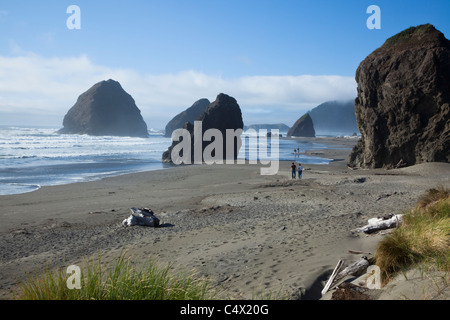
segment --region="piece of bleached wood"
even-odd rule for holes
[[[397,214],[399,215],[394,215],[392,218],[384,220],[385,219],[378,219],[374,218],[369,220],[369,224],[360,228],[355,229],[355,231],[359,232],[363,232],[369,234],[377,231],[398,227],[402,222],[402,214]]]
[[[322,291],[322,295],[326,293],[327,291],[341,280],[347,276],[358,276],[364,273],[367,269],[369,265],[369,262],[365,256],[359,260],[343,269],[342,268],[342,260],[339,260],[338,264],[332,274],[330,278]]]
[[[367,257],[363,256],[361,259],[354,263],[348,266],[338,273],[338,274],[335,278],[336,282],[345,277],[349,275],[354,276],[358,276],[365,272],[369,265],[369,260],[368,262]]]
[[[343,265],[343,260],[339,260],[330,277],[321,293],[323,295],[328,291],[336,276],[339,272]]]
[[[131,226],[136,225],[143,226],[158,227],[160,222],[158,218],[151,213],[153,213],[152,211],[147,209],[145,210],[141,210],[134,207],[130,209],[131,213],[130,217],[126,219],[122,222],[123,227],[124,226]]]
[[[349,248],[348,252],[352,254],[366,254],[371,255],[371,253],[369,252],[365,252],[353,250],[350,250]]]

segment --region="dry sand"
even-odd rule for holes
[[[349,170],[345,161],[356,140],[340,138],[315,138],[316,142],[336,145],[336,149],[316,150],[311,154],[337,159],[328,165],[306,165],[302,180],[291,180],[290,175],[290,162],[282,162],[277,176],[260,176],[259,165],[223,165],[179,166],[171,169],[124,175],[98,181],[42,188],[34,192],[0,197],[0,299],[9,299],[14,286],[29,272],[41,269],[45,264],[66,266],[79,263],[83,258],[100,252],[104,261],[115,258],[124,248],[135,263],[143,262],[152,257],[163,263],[173,262],[175,268],[194,270],[212,280],[223,293],[225,298],[242,299],[254,298],[268,292],[284,291],[292,298],[304,297],[312,299],[320,299],[320,289],[339,259],[350,262],[358,260],[361,256],[348,253],[349,249],[373,253],[382,235],[366,236],[362,234],[355,234],[350,231],[366,224],[368,219],[390,213],[399,213],[412,206],[425,191],[440,184],[449,185],[450,163],[429,163],[401,169]],[[122,227],[121,222],[129,216],[130,207],[149,207],[161,220],[162,228],[137,227]],[[385,290],[382,299],[427,298],[435,295],[402,288],[397,284],[395,290]]]

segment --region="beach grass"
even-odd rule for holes
[[[377,266],[380,268],[384,283],[400,272],[404,272],[408,268],[412,266],[416,266],[436,269],[444,271],[447,275],[450,270],[450,191],[441,186],[426,192],[419,200],[416,206],[406,212],[403,216],[403,223],[394,232],[387,236],[379,243],[374,256]]]
[[[56,269],[48,268],[42,273],[33,275],[29,274],[14,293],[14,298],[18,300],[210,300],[216,298],[217,292],[207,279],[196,277],[195,272],[174,271],[171,264],[163,266],[158,265],[155,260],[149,259],[142,268],[138,269],[126,254],[122,253],[109,267],[105,267],[99,254],[97,260],[85,260],[84,266],[80,268],[80,289],[68,285],[70,275],[65,268],[60,267]]]

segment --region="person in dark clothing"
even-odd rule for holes
[[[291,166],[292,178],[293,179],[297,178],[296,177],[296,166],[294,162],[293,162]]]

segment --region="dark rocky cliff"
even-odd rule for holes
[[[102,81],[94,85],[87,91],[79,96],[78,100],[65,116],[63,122],[63,128],[58,132],[70,134],[85,134],[98,136],[102,135],[123,136],[144,137],[148,136],[147,126],[141,115],[140,111],[136,105],[134,100],[121,86],[119,82],[110,79],[106,81]]]
[[[232,141],[226,141],[226,130],[231,129],[235,130],[239,129],[243,129],[243,123],[241,110],[237,102],[234,98],[222,93],[219,94],[214,102],[210,104],[206,110],[197,120],[202,122],[202,128],[201,137],[196,137],[201,140],[203,138],[203,134],[209,129],[215,129],[219,130],[223,138],[223,147],[222,151],[223,159],[229,159],[226,150],[227,143],[234,143],[234,153],[232,159],[236,159],[241,145],[240,136]],[[194,163],[194,137],[194,124],[189,122],[188,122],[182,127],[190,133],[191,146],[190,147],[191,163]],[[171,156],[173,148],[180,142],[174,141],[167,151],[163,153],[162,160],[164,162],[174,162]],[[204,150],[211,142],[206,141],[206,142],[197,141],[201,147],[202,155]],[[204,161],[204,158],[198,160]]]
[[[359,66],[356,72],[356,80],[358,85],[355,109],[358,126],[362,137],[351,153],[349,160],[349,165],[373,168],[384,167],[394,167],[400,164],[409,165],[424,162],[449,162],[450,147],[450,41],[430,24],[426,24],[408,29],[388,39],[383,45],[368,56]]]
[[[296,137],[315,137],[315,131],[313,123],[311,116],[307,113],[306,113],[296,121],[294,125],[290,128],[287,134],[288,138],[289,136]]]
[[[193,123],[196,120],[204,113],[210,104],[210,100],[204,98],[197,101],[190,107],[177,115],[172,119],[168,122],[165,128],[165,137],[171,137],[173,131],[179,128],[183,128],[184,124],[187,122]]]

